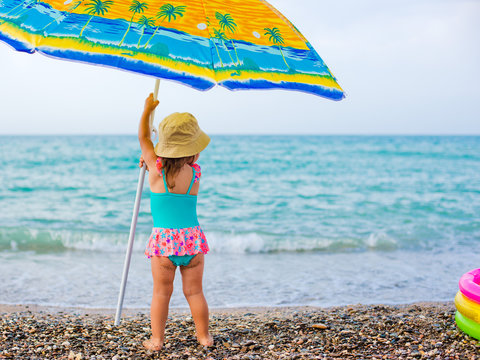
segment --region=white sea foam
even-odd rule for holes
[[[378,232],[374,233],[371,233],[365,242],[369,249],[394,250],[398,248],[398,242],[393,237],[389,236],[384,232]]]
[[[289,237],[253,232],[213,232],[205,232],[211,252],[229,254],[246,254],[284,252],[300,252],[313,251],[336,252],[346,252],[354,250],[396,250],[399,246],[397,240],[382,232],[372,233],[366,239],[344,238],[309,237],[295,236]],[[128,241],[128,232],[109,232],[87,231],[53,230],[30,229],[24,228],[0,228],[0,251],[35,251],[40,253],[79,250],[79,251],[124,252]],[[133,250],[144,252],[150,233],[137,232],[135,239]]]

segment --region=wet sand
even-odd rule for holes
[[[221,309],[210,309],[211,329],[215,342],[215,347],[205,349],[197,343],[194,332],[194,324],[187,309],[171,309],[166,332],[166,343],[160,352],[150,352],[143,349],[141,343],[150,336],[148,311],[144,309],[129,309],[124,312],[122,323],[119,327],[114,326],[114,310],[47,307],[19,305],[0,305],[0,359],[231,359],[472,359],[480,359],[480,343],[459,331],[454,324],[454,304],[450,303],[419,303],[407,305],[357,305],[327,308],[307,307],[268,307]]]

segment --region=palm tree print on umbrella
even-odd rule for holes
[[[84,2],[84,0],[80,0],[75,2],[70,6],[68,7],[67,12],[68,13],[72,13],[73,11],[74,10]],[[45,26],[42,30],[43,31],[48,27],[55,22],[56,22],[63,17],[62,21],[65,17],[66,16],[64,12],[61,13],[61,14]]]
[[[272,28],[263,28],[266,32],[263,34],[269,36],[269,41],[278,46],[279,49],[281,53],[283,59],[285,63],[289,70],[291,69],[286,60],[283,53],[281,46],[281,44],[284,44],[284,40],[279,29],[276,27]]]
[[[222,43],[230,58],[232,63],[235,64],[235,62],[232,57],[229,50],[228,49],[225,42],[228,40],[224,32],[218,29],[213,29],[215,34],[214,38],[218,40]],[[217,46],[214,41],[214,44],[217,50],[217,53],[219,57],[223,68],[223,63],[221,59],[219,51]]]
[[[157,19],[162,19],[161,23],[163,23],[167,18],[168,20],[166,21],[170,22],[177,19],[177,15],[178,16],[182,18],[186,10],[186,6],[182,5],[178,6],[174,6],[168,3],[161,6],[160,9],[156,15]],[[154,32],[144,46],[144,48],[146,48],[152,38],[154,37],[160,26],[161,25],[157,26]]]
[[[17,10],[20,6],[23,9],[19,9],[21,10],[15,14],[17,18],[23,13],[27,10],[28,10],[31,5],[38,3],[38,0],[32,0],[29,2],[22,2],[8,11],[4,16],[7,17],[8,15],[12,15],[16,9]],[[0,24],[2,24],[6,21],[0,21]]]
[[[215,29],[214,28],[215,35],[216,36],[211,39],[213,40],[212,41],[216,49],[216,51],[220,61],[222,67],[224,67],[223,61],[222,60],[216,43],[213,39],[219,39],[218,34],[217,36],[217,31],[219,30]]]
[[[155,24],[154,19],[150,17],[145,17],[147,16],[142,15],[138,22],[143,27],[142,31],[142,35],[141,35],[137,44],[137,48],[139,48],[141,40],[144,35],[145,29],[147,27],[153,27]]]
[[[220,12],[216,12],[215,16],[218,21],[220,26],[222,30],[226,30],[233,34],[235,33],[237,26],[233,18],[230,14],[226,13],[227,14],[221,14]],[[236,56],[238,66],[240,62],[237,51],[232,39],[230,39],[230,41],[234,49]]]
[[[36,2],[36,0],[32,0],[32,1],[28,3],[22,2],[12,8],[7,12],[5,13],[5,17],[11,14],[17,9],[20,7],[24,8],[24,7],[34,3]]]
[[[127,29],[123,37],[118,46],[122,45],[125,39],[127,34],[129,31],[135,15],[137,14],[135,13],[143,13],[148,7],[147,3],[141,2],[137,0],[133,0],[129,8],[129,11],[133,13],[132,17],[130,21]]]
[[[81,37],[83,33],[83,32],[88,25],[89,23],[95,15],[103,15],[108,12],[109,8],[115,3],[111,0],[92,0],[91,2],[86,4],[86,9],[87,14],[91,15],[91,16],[87,22],[83,27],[80,32],[79,37]]]

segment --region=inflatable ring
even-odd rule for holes
[[[470,300],[463,295],[459,290],[455,297],[455,304],[456,308],[461,314],[470,319],[480,324],[480,304]]]
[[[458,327],[464,332],[470,336],[478,340],[480,340],[480,324],[479,324],[468,318],[464,316],[458,311],[456,311],[455,318]]]
[[[480,304],[480,269],[477,269],[470,271],[465,274],[460,278],[459,285],[460,290],[464,296],[473,301]]]

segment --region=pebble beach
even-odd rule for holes
[[[211,331],[216,344],[210,348],[204,348],[197,343],[194,331],[194,324],[187,309],[175,309],[170,311],[164,347],[160,352],[150,352],[143,349],[141,343],[150,336],[148,310],[126,310],[121,325],[115,327],[113,310],[4,305],[0,306],[0,358],[7,359],[174,359],[394,359],[480,359],[480,343],[459,331],[454,322],[454,305],[450,302],[438,303],[419,303],[407,305],[357,305],[325,308],[311,307],[280,307],[212,309],[210,313]]]

